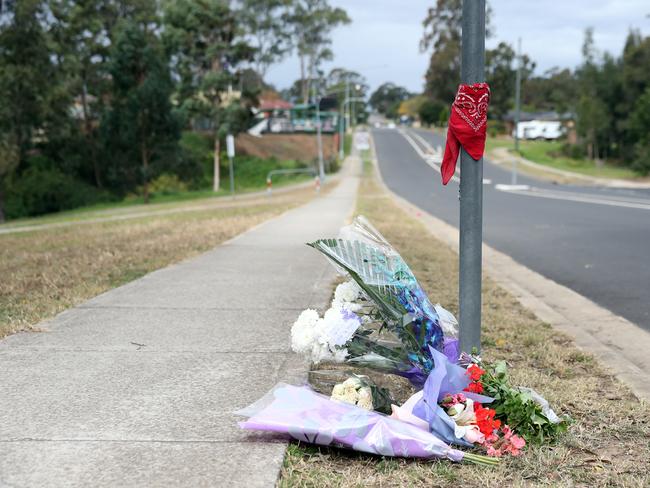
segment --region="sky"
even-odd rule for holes
[[[489,49],[503,40],[516,47],[518,37],[522,38],[522,51],[530,56],[537,66],[536,73],[540,74],[554,66],[574,68],[581,62],[581,48],[586,27],[593,27],[596,47],[600,52],[608,51],[616,56],[620,54],[630,28],[639,28],[644,35],[650,35],[650,0],[489,0],[492,10],[493,37],[485,43]],[[365,76],[372,90],[388,80],[415,92],[422,91],[430,53],[420,53],[419,44],[423,31],[422,22],[428,9],[436,0],[330,0],[331,4],[345,9],[352,20],[351,24],[338,28],[332,33],[334,60],[324,65],[325,72],[336,66],[359,72]],[[292,56],[281,63],[270,68],[267,80],[280,89],[290,86],[299,76],[299,65],[296,57]]]

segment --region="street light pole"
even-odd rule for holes
[[[462,148],[461,155],[460,200],[460,244],[459,308],[460,330],[460,350],[470,352],[474,348],[480,351],[481,322],[482,235],[482,201],[483,159],[476,161]],[[462,52],[461,79],[463,83],[470,84],[484,81],[485,47],[485,0],[463,0],[462,15]]]
[[[520,122],[520,108],[521,86],[521,72],[522,66],[521,43],[521,37],[518,40],[517,65],[516,77],[515,100],[515,138],[514,136],[515,144],[515,151],[518,152],[519,150],[519,137],[518,126]]]
[[[344,101],[341,107],[341,119],[339,122],[340,135],[339,146],[339,159],[342,161],[345,155],[344,152],[345,130],[346,126],[346,120],[345,116],[346,112],[346,102],[349,97],[349,80],[346,74],[345,96]]]
[[[518,153],[519,151],[519,132],[518,128],[520,121],[521,93],[521,72],[523,61],[521,51],[521,37],[518,40],[517,62],[515,96],[515,115],[514,122],[515,132],[514,137],[515,153]],[[517,155],[515,154],[512,164],[511,185],[517,185]]]
[[[319,177],[321,188],[323,184],[325,178],[324,169],[324,164],[322,143],[321,130],[320,107],[320,95],[316,99],[316,107],[317,129],[317,137],[318,155],[319,173]]]
[[[317,139],[318,161],[318,170],[320,186],[322,187],[324,183],[325,176],[324,171],[324,165],[322,145],[321,129],[320,108],[320,103],[321,99],[320,94],[320,85],[317,90],[315,84],[312,87],[313,98],[315,102],[316,106],[316,123]],[[312,80],[314,80],[313,71],[312,69]]]

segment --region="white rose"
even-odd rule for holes
[[[359,398],[356,405],[367,410],[372,410],[374,409],[372,401],[372,395],[370,387],[363,387],[358,390],[358,394]]]

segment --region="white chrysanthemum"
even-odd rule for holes
[[[331,308],[336,309],[340,309],[347,310],[352,312],[356,312],[360,311],[363,307],[360,303],[340,301],[335,298],[331,304]]]
[[[439,304],[435,304],[434,308],[439,317],[439,321],[445,337],[458,337],[458,323],[454,315]]]
[[[334,353],[332,359],[333,362],[338,363],[343,363],[347,357],[348,355],[348,349],[346,348],[337,348]]]
[[[314,344],[317,340],[316,325],[319,319],[318,312],[312,309],[305,309],[300,315],[292,327],[291,332],[292,349],[297,353],[306,354],[310,352]]]
[[[359,286],[355,281],[347,281],[349,282],[342,283],[338,285],[335,291],[334,298],[335,301],[344,302],[354,302],[358,300],[361,296],[362,290]]]
[[[344,346],[352,337],[355,332],[361,324],[360,319],[353,313],[344,309],[330,308],[325,314],[322,320],[317,323],[316,328],[318,335],[318,339],[321,344],[327,344],[332,348],[335,346]]]

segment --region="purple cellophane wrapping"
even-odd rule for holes
[[[317,393],[307,386],[296,386],[279,383],[260,401],[236,413],[250,418],[238,424],[244,429],[268,431],[287,434],[299,441],[327,446],[332,445],[378,455],[420,458],[445,458],[455,461],[461,461],[464,453],[453,448],[429,432],[410,424],[373,411],[369,411],[349,404],[332,400],[328,397]]]

